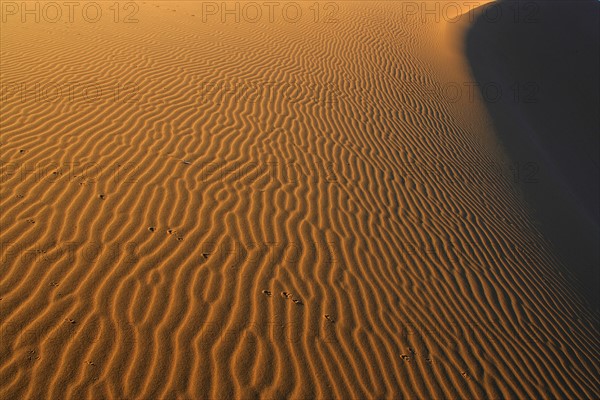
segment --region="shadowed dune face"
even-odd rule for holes
[[[508,0],[482,7],[481,13],[467,34],[467,55],[501,140],[525,179],[521,180],[523,191],[542,226],[564,263],[567,270],[576,276],[596,310],[599,304],[600,226],[599,206],[600,158],[600,95],[598,75],[600,68],[600,2],[591,0],[575,1],[535,1],[519,2]],[[504,96],[497,96],[495,86],[504,89]]]
[[[473,96],[449,96],[443,88],[464,88],[474,79],[454,36],[455,27],[441,5],[448,2],[367,1],[281,3],[271,21],[266,6],[257,21],[255,10],[231,1],[225,14],[221,2],[171,1],[119,2],[97,2],[104,16],[95,21],[92,7],[84,19],[79,6],[73,20],[51,21],[53,14],[22,19],[21,1],[12,3],[1,26],[0,227],[0,399],[326,399],[580,399],[600,397],[598,319],[571,282],[515,183],[505,154],[499,148],[484,101]],[[431,4],[438,4],[441,14],[431,16]]]

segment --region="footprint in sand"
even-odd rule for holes
[[[461,371],[461,375],[467,380],[470,380],[471,379],[468,373],[464,371],[462,373]]]
[[[33,219],[27,219],[26,222],[28,222],[30,224],[35,224],[35,220]]]
[[[270,296],[272,295],[271,291],[266,290],[262,290],[262,293],[266,295],[266,296]]]
[[[17,194],[16,197],[20,199],[24,198],[24,195],[20,194]]]
[[[210,254],[211,253],[202,253],[202,255],[205,259],[209,259],[208,258]]]
[[[156,228],[152,226],[147,229],[151,232],[155,232]]]
[[[334,323],[335,321],[334,319],[331,315],[327,314],[326,314],[324,315],[325,319],[326,319],[331,322]]]
[[[76,321],[74,319],[68,318],[65,320],[72,324],[76,324]]]
[[[167,232],[170,236],[171,235],[177,232],[175,231],[177,230],[172,229],[168,229]]]
[[[103,194],[100,194],[99,197],[99,198],[103,200],[107,197]]]
[[[293,299],[292,301],[297,305],[303,305],[303,302],[301,300],[297,299]]]
[[[26,152],[26,150],[22,149],[20,149],[19,152],[20,153],[22,154]]]
[[[292,296],[292,294],[284,291],[285,292],[281,292],[282,297],[283,297],[287,299],[291,298]]]
[[[185,239],[182,237],[177,237],[178,242],[179,241],[183,241]]]
[[[410,361],[410,356],[406,355],[407,354],[402,354],[401,357],[403,361]]]

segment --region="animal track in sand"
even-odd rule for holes
[[[299,299],[294,299],[292,293],[291,293],[284,291],[282,293],[281,291],[281,296],[286,299],[290,299],[297,305],[303,305],[304,303]]]
[[[151,232],[153,232],[157,229],[155,227],[151,226],[147,229]]]
[[[262,290],[262,293],[266,295],[266,296],[270,296],[272,295],[271,291],[266,290]]]
[[[30,361],[40,360],[40,356],[36,356],[36,351],[34,350],[30,350],[29,349],[27,359]]]
[[[326,314],[324,315],[325,319],[326,319],[331,322],[334,323],[335,321],[334,319],[331,315],[327,314]]]

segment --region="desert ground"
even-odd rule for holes
[[[23,2],[1,0],[0,58],[1,108],[0,141],[0,399],[11,399],[596,399],[600,397],[598,277],[598,130],[598,1],[461,2],[429,1],[236,2],[172,1]]]

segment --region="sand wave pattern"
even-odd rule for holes
[[[323,2],[316,22],[312,3],[298,2],[304,13],[298,21],[281,18],[222,23],[220,14],[203,14],[201,2],[138,3],[137,23],[70,21],[32,23],[8,19],[2,26],[1,224],[2,258],[0,268],[0,397],[4,399],[354,399],[375,398],[458,399],[595,398],[600,394],[597,320],[534,221],[513,180],[506,159],[496,142],[482,100],[450,102],[438,89],[446,83],[472,80],[462,58],[452,55],[449,25],[404,18],[399,2]]]

